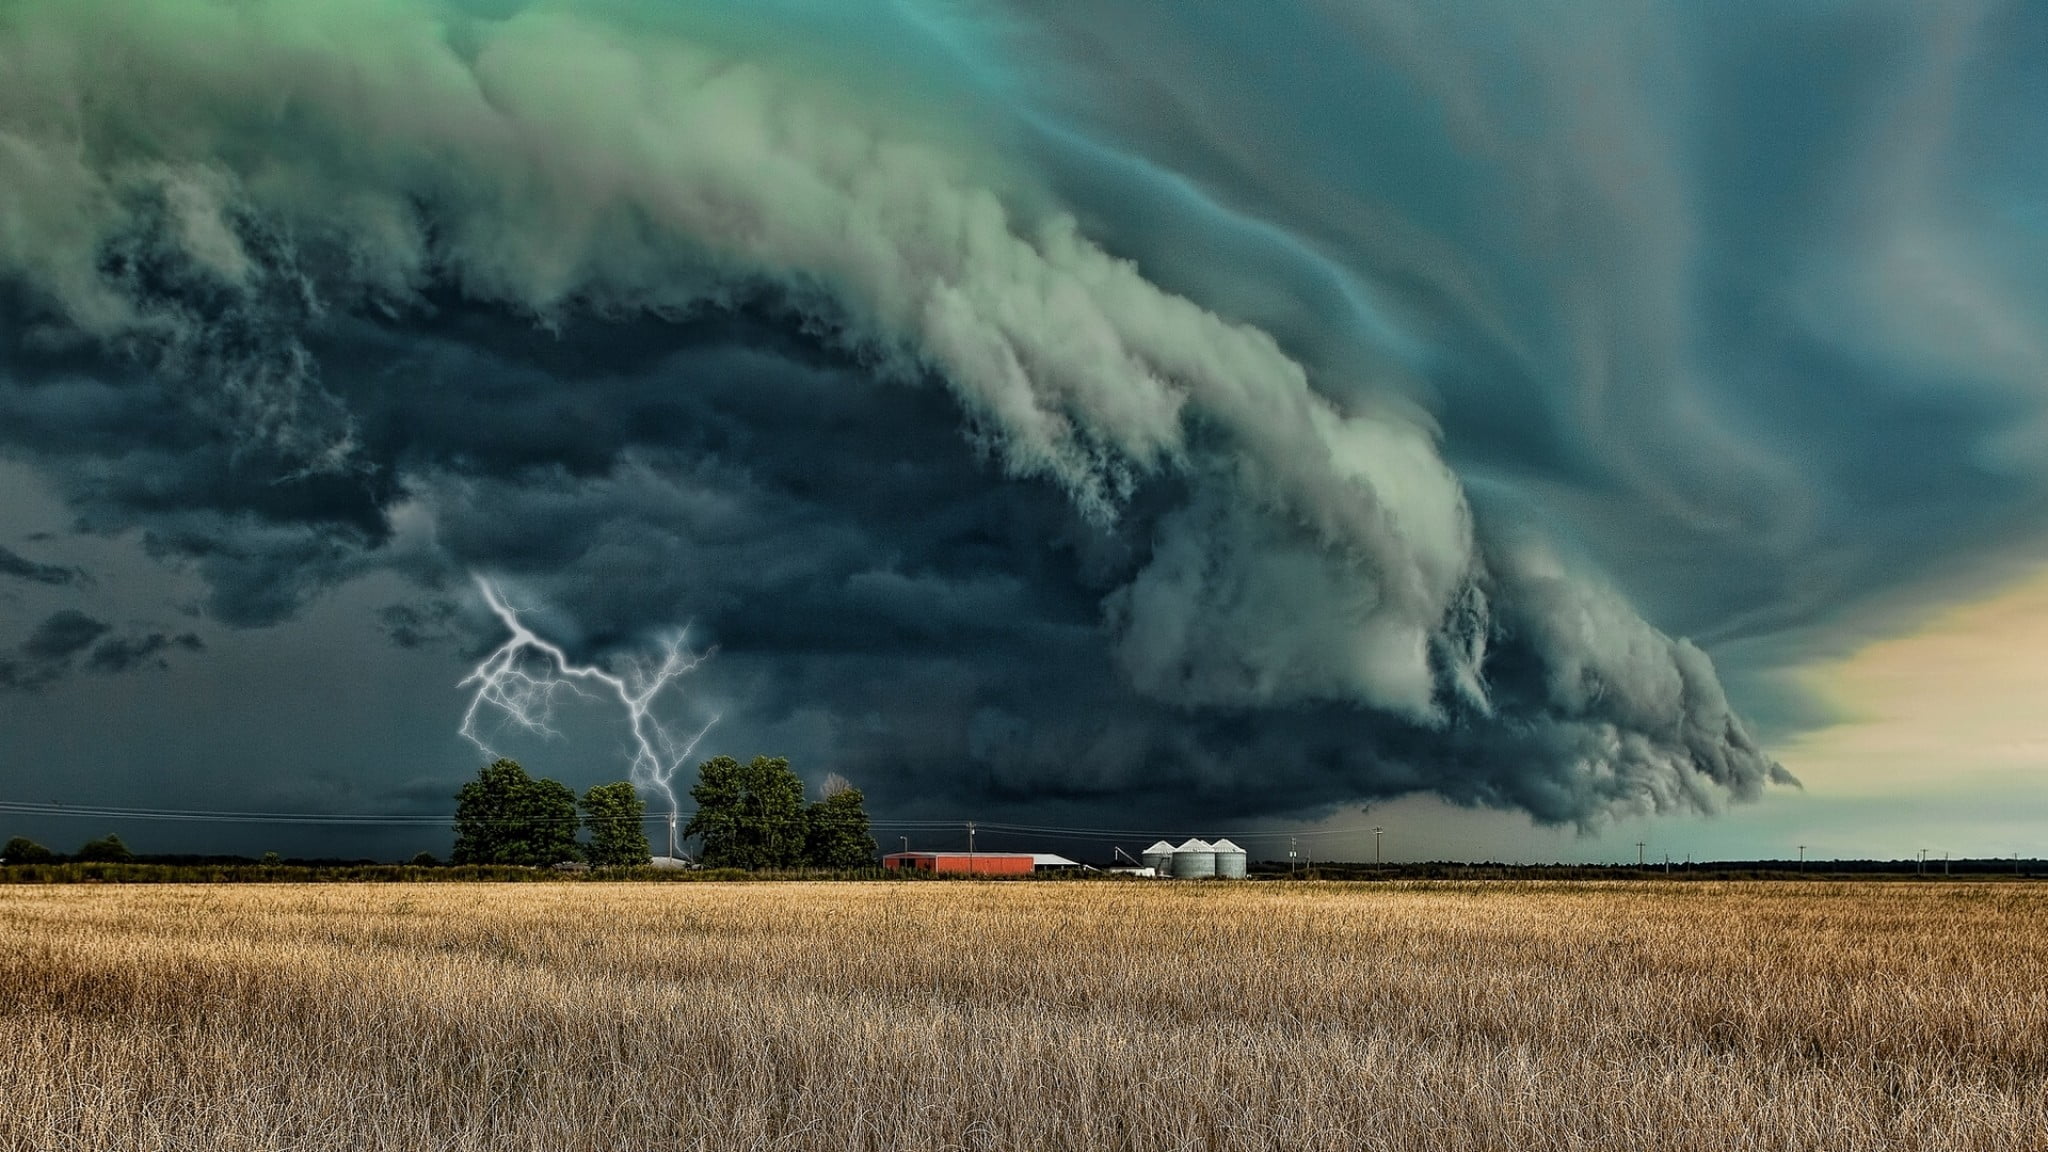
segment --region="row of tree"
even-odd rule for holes
[[[757,756],[744,765],[727,755],[700,764],[698,782],[689,793],[698,806],[684,833],[701,838],[700,860],[705,866],[749,869],[805,867],[836,868],[861,867],[873,864],[876,852],[862,793],[836,774],[826,779],[821,800],[805,806],[803,785],[785,758]]]
[[[746,869],[810,867],[846,868],[872,865],[876,852],[862,794],[839,776],[828,777],[821,800],[806,806],[803,784],[785,758],[757,756],[745,765],[726,755],[702,762],[691,795],[699,807],[683,832],[702,840],[701,864]],[[596,866],[646,865],[652,857],[644,829],[645,806],[633,786],[625,781],[594,786],[581,796],[555,780],[533,778],[516,761],[500,759],[482,768],[457,794],[453,863],[545,866],[578,859]]]
[[[0,863],[9,864],[51,863],[59,859],[59,854],[29,838],[17,836],[8,840],[0,849]],[[88,841],[72,856],[72,860],[87,862],[122,862],[132,859],[132,853],[117,835],[110,834],[105,837]]]
[[[501,758],[479,770],[478,778],[464,784],[457,795],[453,863],[542,866],[581,860],[596,866],[628,866],[648,864],[652,854],[642,825],[646,808],[632,785],[624,781],[593,786],[581,796],[556,780],[532,778],[517,761]],[[579,843],[578,834],[587,829],[589,839]]]

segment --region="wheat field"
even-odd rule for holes
[[[0,1149],[615,1149],[2048,1149],[2048,889],[2009,884],[1234,884],[966,883],[60,886],[0,888]]]

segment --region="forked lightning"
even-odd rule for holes
[[[585,699],[615,698],[626,710],[633,739],[629,777],[641,789],[659,793],[668,802],[669,856],[676,856],[678,805],[672,786],[673,773],[693,756],[695,749],[718,719],[716,715],[684,740],[655,715],[655,705],[669,685],[699,667],[715,650],[691,651],[686,628],[663,639],[660,660],[624,660],[622,675],[599,666],[574,664],[562,648],[531,631],[488,578],[473,577],[487,605],[510,632],[510,638],[490,654],[458,686],[475,686],[476,692],[465,713],[460,733],[489,757],[497,755],[479,732],[478,717],[487,709],[503,713],[508,722],[545,737],[560,737],[552,722],[556,697],[565,690]]]

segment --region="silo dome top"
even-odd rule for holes
[[[1177,847],[1174,851],[1179,852],[1205,852],[1214,851],[1213,846],[1197,838],[1192,838]]]
[[[1246,851],[1227,839],[1220,839],[1209,846],[1213,850],[1219,853],[1237,853],[1241,854]]]
[[[1173,845],[1162,840],[1143,850],[1143,855],[1171,853],[1176,850]]]

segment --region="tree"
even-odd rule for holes
[[[54,860],[56,854],[45,846],[28,838],[16,836],[10,839],[0,849],[0,860],[8,864],[27,864],[48,862]]]
[[[584,820],[592,835],[586,849],[587,860],[594,866],[636,866],[650,863],[651,851],[644,829],[645,804],[631,782],[621,781],[590,787],[582,798]]]
[[[701,862],[712,867],[760,868],[801,866],[805,858],[805,827],[802,784],[785,759],[757,756],[745,766],[728,756],[719,756],[699,765],[699,781],[690,791],[699,808],[686,827],[685,834],[702,837]]]
[[[540,867],[580,857],[575,835],[578,827],[577,802],[573,791],[553,779],[532,779],[516,761],[502,758],[480,769],[478,778],[465,784],[457,794],[453,861],[458,864],[522,865]]]
[[[823,798],[806,810],[807,857],[812,866],[830,868],[853,868],[873,865],[877,849],[871,833],[862,793],[841,777],[834,774],[826,779]]]
[[[132,853],[117,835],[110,834],[103,838],[86,842],[75,855],[79,861],[101,862],[124,862],[132,859]]]

